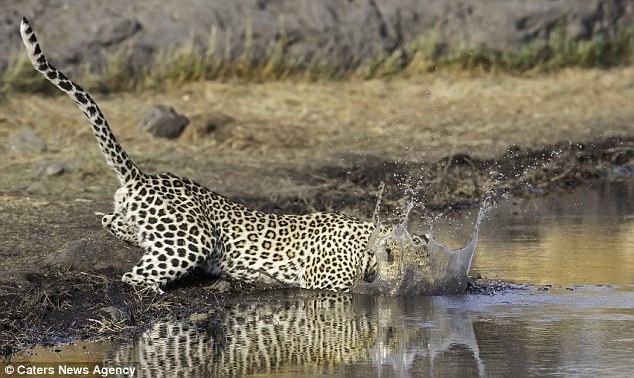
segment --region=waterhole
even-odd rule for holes
[[[426,296],[349,295],[291,290],[282,290],[232,297],[225,306],[181,321],[154,324],[133,341],[120,343],[102,342],[60,347],[55,350],[41,347],[14,356],[10,363],[15,367],[22,365],[59,368],[68,365],[88,368],[92,374],[94,367],[135,367],[134,376],[160,377],[189,376],[363,377],[444,376],[629,376],[633,367],[634,345],[634,179],[607,181],[565,193],[556,193],[527,199],[507,198],[491,211],[481,225],[478,246],[471,264],[470,274],[483,276],[494,290],[486,290],[481,294]],[[434,222],[434,236],[440,242],[460,248],[470,240],[477,214],[475,209],[453,213]]]

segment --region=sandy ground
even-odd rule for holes
[[[138,165],[148,172],[169,171],[195,179],[216,191],[262,210],[279,212],[338,211],[369,218],[382,180],[386,182],[385,210],[399,212],[409,187],[414,187],[420,213],[476,203],[489,189],[519,193],[547,193],[549,188],[576,185],[586,180],[632,172],[634,149],[634,67],[606,70],[566,70],[552,74],[519,77],[434,74],[419,77],[347,82],[195,83],[160,93],[94,94],[122,144]],[[110,307],[129,315],[127,326],[134,327],[145,317],[158,317],[197,305],[205,306],[218,299],[205,281],[189,280],[159,299],[138,298],[117,279],[136,262],[141,251],[118,241],[100,229],[100,215],[110,211],[110,202],[118,182],[103,160],[83,117],[69,98],[15,95],[0,104],[0,285],[0,346],[12,347],[26,341],[65,337],[92,336],[109,331],[88,326],[87,319],[111,314]],[[182,136],[175,140],[157,139],[137,128],[137,118],[146,107],[157,104],[169,104],[192,121]],[[45,152],[30,152],[7,147],[21,126],[30,128],[48,145]],[[73,171],[53,176],[37,175],[35,167],[43,158],[67,162]]]

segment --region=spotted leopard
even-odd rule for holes
[[[114,195],[114,212],[102,217],[102,225],[118,238],[138,246],[144,250],[144,255],[132,270],[122,276],[123,281],[137,287],[162,292],[165,285],[198,267],[213,275],[247,283],[275,281],[286,286],[337,291],[349,291],[352,284],[361,277],[368,282],[375,280],[377,263],[374,250],[368,247],[369,240],[378,232],[388,232],[385,227],[379,228],[373,223],[334,213],[316,213],[305,215],[276,215],[253,210],[222,196],[193,181],[170,173],[158,174],[146,174],[136,166],[114,136],[105,117],[90,95],[48,62],[27,19],[23,19],[20,31],[33,67],[58,88],[72,98],[88,119],[105,160],[116,173],[121,186]]]

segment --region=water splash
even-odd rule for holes
[[[409,214],[413,206],[413,200],[407,205],[403,221],[394,227],[385,235],[381,235],[378,229],[371,239],[369,248],[373,249],[377,257],[378,263],[378,270],[377,279],[371,283],[360,280],[355,283],[352,292],[360,294],[372,294],[396,296],[405,295],[434,295],[465,294],[467,285],[467,276],[476,248],[481,223],[490,209],[494,207],[494,202],[491,197],[487,197],[482,203],[469,241],[464,247],[457,249],[452,249],[441,243],[436,242],[433,237],[433,224],[430,228],[430,241],[426,242],[420,237],[410,234],[406,227]]]

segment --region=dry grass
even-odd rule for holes
[[[407,77],[428,72],[461,73],[478,73],[487,72],[504,73],[551,72],[571,67],[604,68],[631,65],[634,61],[634,23],[624,27],[611,37],[596,36],[589,40],[570,41],[563,26],[558,26],[551,30],[546,40],[540,40],[512,49],[502,51],[470,46],[462,46],[458,48],[445,48],[434,31],[420,35],[390,54],[381,54],[352,63],[345,69],[329,63],[317,55],[312,60],[307,62],[290,58],[285,54],[287,41],[283,38],[269,43],[263,58],[256,58],[252,47],[247,39],[244,53],[233,59],[227,51],[216,51],[217,34],[212,31],[205,50],[195,49],[193,41],[186,42],[177,49],[160,51],[154,57],[153,62],[136,71],[128,65],[127,60],[135,46],[126,46],[110,55],[103,71],[96,74],[87,67],[82,67],[82,75],[76,78],[84,87],[108,92],[153,90],[179,86],[192,82],[208,80],[240,80],[250,82],[264,82],[285,79],[312,81],[350,79],[376,79],[388,76]],[[8,67],[0,76],[0,99],[8,93],[33,92],[38,93],[47,89],[36,77],[23,53],[19,53],[9,61]]]
[[[151,157],[153,151],[172,149],[184,152],[226,154],[230,151],[256,157],[295,154],[311,156],[320,150],[327,153],[343,151],[364,153],[385,152],[403,157],[434,156],[442,148],[442,154],[476,148],[482,153],[495,153],[511,144],[536,145],[562,140],[578,140],[629,132],[634,111],[630,105],[634,94],[634,67],[608,70],[564,70],[550,74],[538,74],[522,77],[495,75],[468,77],[438,74],[420,75],[406,79],[308,83],[291,81],[256,84],[201,82],[161,91],[96,97],[108,117],[117,136],[133,156]],[[66,97],[47,98],[17,95],[0,104],[0,138],[8,138],[21,126],[31,126],[47,143],[51,152],[65,151],[97,158],[96,148],[84,148],[95,143],[80,114]],[[193,122],[178,141],[154,140],[136,130],[137,117],[146,107],[159,103],[170,104]],[[229,139],[221,141],[204,131],[207,119],[221,113],[234,117]]]
[[[55,270],[44,273],[39,277],[31,277],[31,281],[25,285],[29,289],[18,294],[0,297],[3,306],[0,310],[0,346],[8,356],[16,350],[34,342],[55,344],[70,338],[78,338],[96,340],[104,338],[125,338],[145,329],[155,321],[182,317],[210,306],[218,305],[223,299],[208,291],[202,291],[193,286],[185,288],[178,293],[169,293],[161,296],[153,295],[140,295],[122,283],[117,278],[73,270]]]
[[[550,31],[546,40],[538,40],[521,46],[517,48],[504,51],[489,50],[481,48],[473,48],[451,49],[440,54],[438,52],[439,45],[433,32],[414,39],[404,47],[407,55],[412,57],[400,70],[395,68],[387,69],[380,65],[382,72],[395,73],[402,72],[424,72],[449,69],[461,71],[498,72],[520,73],[525,72],[551,72],[566,68],[576,67],[591,68],[604,68],[632,64],[634,60],[634,24],[629,24],[612,37],[596,36],[588,40],[572,41],[567,37],[564,25],[558,25]]]
[[[503,155],[509,146],[536,147],[562,141],[590,141],[613,136],[632,136],[634,85],[634,67],[607,70],[566,69],[555,73],[519,77],[502,74],[469,77],[438,74],[419,75],[415,77],[357,81],[312,83],[289,81],[254,84],[199,82],[163,91],[149,91],[142,94],[123,93],[111,96],[96,96],[120,141],[138,165],[147,171],[170,171],[195,179],[219,192],[230,196],[280,198],[307,191],[294,177],[288,177],[287,168],[348,164],[352,157],[376,156],[386,160],[433,162],[443,157],[463,153],[476,157],[487,158]],[[0,164],[0,192],[15,197],[27,196],[36,201],[86,201],[109,202],[117,183],[99,152],[92,134],[81,114],[66,96],[48,97],[17,95],[0,104],[0,148],[23,126],[32,128],[49,146],[45,153],[4,151]],[[172,105],[192,122],[178,140],[155,139],[137,130],[136,117],[147,107],[156,103]],[[31,163],[44,158],[70,161],[76,171],[60,177],[34,178]],[[205,131],[207,119],[226,114],[235,120],[224,129],[209,133]]]
[[[300,167],[314,176],[311,166],[348,164],[372,156],[385,160],[434,162],[444,157],[462,153],[478,158],[493,158],[505,154],[509,146],[537,147],[563,141],[592,141],[609,137],[632,137],[634,110],[630,103],[634,95],[634,67],[605,70],[568,69],[553,73],[518,77],[505,74],[466,76],[426,74],[409,78],[313,83],[289,81],[254,84],[198,82],[164,91],[148,91],[142,95],[126,93],[106,97],[96,96],[120,141],[138,165],[148,172],[169,171],[192,178],[221,193],[238,198],[269,198],[275,204],[280,199],[327,192],[332,204],[324,203],[328,209],[356,190],[371,190],[361,182],[338,188],[308,187],[289,172]],[[109,202],[117,183],[99,152],[93,136],[82,115],[65,96],[46,97],[18,95],[0,105],[0,140],[7,140],[23,126],[30,127],[49,145],[45,154],[6,151],[0,164],[3,175],[0,191],[16,198],[28,196],[37,202],[84,201]],[[137,129],[136,118],[146,107],[157,103],[170,104],[192,121],[178,140],[155,139]],[[487,181],[463,186],[470,178],[453,182],[443,179],[442,164],[433,172],[422,170],[417,173],[420,178],[432,175],[444,185],[442,191],[430,193],[429,202],[441,204],[445,194],[487,187]],[[33,178],[31,163],[43,158],[69,160],[76,172],[59,177]],[[221,113],[234,119],[226,128],[207,133],[206,122]],[[319,182],[319,177],[312,177],[310,182]],[[463,193],[473,197],[479,193]],[[107,211],[107,206],[95,210]]]

